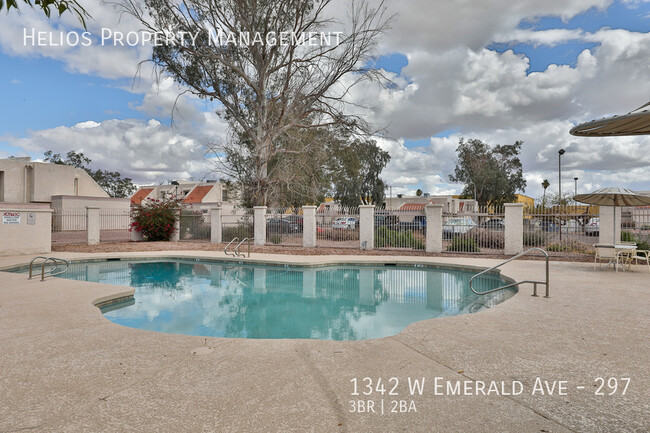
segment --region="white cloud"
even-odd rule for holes
[[[204,159],[200,143],[194,138],[171,128],[154,119],[148,121],[112,119],[101,122],[90,121],[77,124],[71,127],[60,127],[32,132],[25,138],[4,137],[11,145],[22,148],[31,153],[41,153],[48,150],[64,154],[70,150],[81,152],[93,160],[91,166],[113,171],[118,171],[124,176],[131,177],[138,184],[154,183],[166,179],[204,178],[210,171],[208,164]]]

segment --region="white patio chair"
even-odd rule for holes
[[[638,263],[640,259],[640,261],[645,261],[648,267],[648,271],[650,272],[650,251],[646,250],[635,250],[634,255],[630,256],[630,263],[634,262],[636,267],[638,267]]]
[[[595,252],[594,271],[596,263],[600,263],[600,269],[604,260],[608,264],[613,264],[617,272],[618,268],[618,261],[619,257],[615,248],[614,245],[606,244],[594,244]]]

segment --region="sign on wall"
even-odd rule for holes
[[[20,224],[21,217],[21,213],[19,212],[4,212],[2,215],[3,224]]]
[[[35,225],[36,223],[36,214],[34,213],[28,213],[27,216],[27,224],[30,225]]]

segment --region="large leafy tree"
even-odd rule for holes
[[[113,172],[101,169],[93,170],[88,167],[92,160],[88,158],[81,152],[68,151],[64,160],[59,153],[54,154],[50,149],[44,153],[46,162],[63,165],[68,165],[77,168],[85,170],[97,183],[104,190],[112,197],[128,197],[134,193],[137,188],[132,182],[132,178],[122,177],[118,171]]]
[[[357,206],[361,204],[382,203],[385,185],[379,176],[390,159],[389,154],[378,147],[374,141],[350,136],[344,129],[331,127],[315,129],[294,129],[279,137],[276,145],[285,151],[274,156],[270,161],[267,187],[270,205],[294,207],[321,202],[327,194],[331,195],[345,206]],[[255,204],[253,194],[254,174],[251,161],[255,158],[252,154],[250,143],[232,143],[237,137],[233,137],[225,143],[206,143],[210,155],[210,159],[215,165],[215,169],[234,181],[231,189],[237,189],[243,206],[251,206]],[[246,136],[239,136],[239,140],[245,140]]]
[[[228,121],[250,165],[250,187],[253,204],[264,205],[270,202],[270,166],[278,155],[306,151],[284,146],[281,139],[290,131],[300,129],[316,129],[336,124],[356,132],[371,132],[361,117],[348,113],[350,88],[365,80],[382,78],[380,71],[367,67],[378,41],[389,20],[382,0],[373,8],[367,0],[347,1],[349,20],[346,26],[334,20],[330,14],[336,5],[334,0],[184,0],[181,7],[176,0],[144,0],[144,9],[134,0],[122,0],[125,10],[139,20],[145,28],[153,32],[197,35],[190,43],[167,44],[154,47],[152,60],[162,71],[186,87],[188,91],[202,98],[221,103],[218,114]],[[334,29],[344,31],[331,37],[329,42],[301,43],[300,37]],[[227,37],[234,34],[235,43],[227,43],[217,37],[220,31]],[[241,35],[248,35],[250,43],[241,43]]]
[[[22,0],[23,2],[31,7],[39,7],[48,19],[51,15],[51,8],[58,12],[59,16],[68,11],[76,15],[83,27],[86,28],[85,20],[91,17],[83,7],[75,0],[35,0],[33,5],[31,0]],[[7,11],[8,11],[12,8],[19,10],[18,3],[19,5],[20,0],[0,0],[0,10],[3,10],[5,2]]]
[[[384,199],[385,183],[380,177],[381,172],[390,160],[388,152],[381,150],[373,140],[354,139],[348,142],[335,142],[330,149],[330,168],[335,199],[345,206],[357,206],[361,204],[381,204]]]
[[[465,141],[462,137],[456,150],[457,154],[456,166],[453,174],[449,176],[450,181],[464,184],[463,195],[470,197],[476,192],[476,199],[480,205],[500,205],[515,199],[515,195],[518,191],[525,192],[526,181],[523,177],[522,166],[519,155],[523,142],[518,141],[511,145],[497,145],[493,147],[478,139],[470,139]]]

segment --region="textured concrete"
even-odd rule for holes
[[[67,280],[27,281],[24,275],[0,272],[0,432],[25,430],[41,432],[210,431],[289,431],[524,432],[644,432],[650,429],[649,411],[650,379],[648,370],[650,277],[644,267],[634,272],[593,271],[589,264],[551,262],[551,298],[532,298],[528,286],[507,302],[480,313],[416,322],[394,337],[349,343],[311,340],[249,340],[194,337],[148,332],[119,326],[106,320],[93,303],[133,293],[127,288]],[[444,263],[487,268],[496,260],[410,257],[255,256],[249,260],[296,264],[367,262]],[[521,395],[434,395],[434,377],[443,380],[521,382],[525,388]],[[352,379],[357,377],[361,392],[364,378],[382,379],[388,392],[397,377],[399,396],[364,395],[352,396]],[[626,395],[595,396],[596,377],[631,377]],[[516,279],[543,277],[543,262],[517,261],[504,266],[504,274]],[[567,396],[530,395],[536,379],[567,382]],[[385,414],[350,413],[350,401],[361,399],[385,402]],[[413,401],[418,412],[389,413],[392,400]],[[409,396],[407,380],[426,378],[423,395]],[[217,252],[173,252],[160,256],[224,257]],[[0,258],[0,269],[29,261],[28,256]],[[70,259],[109,257],[116,255],[59,253]],[[150,257],[153,253],[123,253],[119,256]]]

